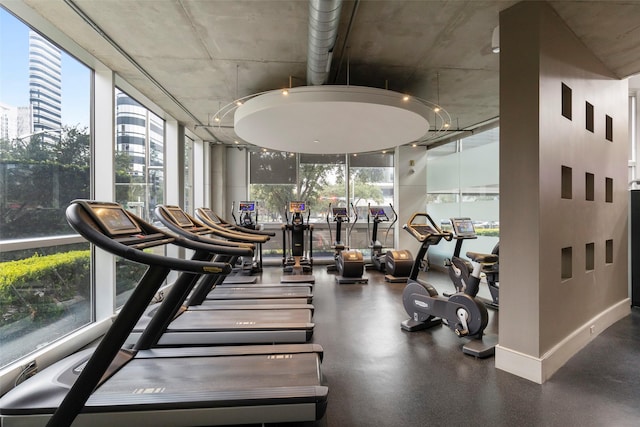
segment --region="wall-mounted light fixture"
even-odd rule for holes
[[[493,31],[492,35],[491,44],[492,52],[495,53],[499,53],[500,51],[500,43],[499,30],[499,26],[496,26]]]

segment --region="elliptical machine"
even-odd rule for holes
[[[445,260],[445,266],[447,267],[449,275],[457,292],[463,292],[476,297],[480,300],[487,306],[496,310],[499,310],[499,247],[497,243],[490,254],[479,253],[470,251],[465,254],[470,261],[461,258],[460,254],[462,245],[464,240],[477,238],[476,231],[470,218],[450,218],[456,243],[452,258]],[[491,297],[491,301],[477,296],[481,274],[485,275]]]
[[[300,201],[290,201],[288,205],[285,209],[285,217],[286,223],[282,225],[283,237],[283,254],[282,263],[284,273],[294,273],[287,275],[283,275],[281,279],[281,283],[313,283],[315,280],[314,276],[302,273],[309,273],[313,270],[312,241],[313,226],[309,223],[310,211],[306,207],[306,202]],[[287,252],[287,239],[290,242],[289,247],[290,253]],[[308,252],[306,249],[305,240],[308,240]],[[307,213],[307,219],[305,223],[304,213]],[[289,221],[289,214],[291,214],[291,221]]]
[[[235,200],[232,204],[232,216],[237,226],[252,230],[261,230],[262,228],[258,223],[258,219],[257,202],[253,201],[240,201],[238,205],[238,211],[240,215],[240,220],[238,220],[235,214]],[[257,244],[257,250],[253,258],[249,259],[242,258],[242,270],[247,272],[250,274],[254,274],[262,271],[263,260],[262,253],[262,243]]]
[[[341,240],[342,224],[350,222],[349,212],[347,207],[332,207],[330,202],[328,212],[326,218],[331,241],[333,238],[331,228],[331,218],[336,224],[336,239],[331,246],[334,251],[334,264],[327,266],[327,272],[338,272],[340,276],[336,276],[336,281],[341,284],[368,283],[368,278],[362,277],[364,269],[364,259],[362,253],[356,250],[349,250],[348,242],[353,228],[358,220],[357,212],[351,203],[352,210],[355,212],[355,218],[351,225],[347,234],[347,245]]]
[[[411,273],[403,293],[403,301],[404,307],[410,318],[402,322],[401,329],[412,332],[428,328],[444,323],[460,337],[474,338],[463,346],[463,352],[480,358],[488,357],[494,355],[497,337],[488,337],[483,340],[483,334],[488,322],[488,313],[484,304],[473,296],[463,293],[456,293],[447,298],[441,297],[433,286],[417,278],[421,264],[428,250],[429,246],[438,244],[443,238],[449,242],[454,236],[451,232],[441,230],[427,213],[414,213],[407,224],[402,227],[420,242],[420,247],[412,268]]]
[[[413,263],[413,257],[410,251],[406,250],[385,249],[384,245],[378,239],[379,224],[383,222],[389,222],[390,220],[383,206],[372,206],[368,205],[367,225],[369,230],[369,224],[373,223],[372,230],[370,234],[371,238],[369,246],[371,250],[371,262],[368,266],[387,273],[385,276],[385,281],[393,283],[401,283],[406,282],[411,270]],[[398,215],[390,202],[389,206],[394,216],[386,230],[385,237],[385,242],[390,230],[397,221]]]

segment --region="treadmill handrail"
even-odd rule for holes
[[[250,229],[225,221],[218,215],[212,212],[222,223],[214,223],[206,211],[208,209],[203,207],[195,209],[195,215],[200,222],[209,227],[227,231],[231,230],[238,233],[244,234],[273,237],[276,235],[276,232],[263,230],[256,230]]]
[[[270,239],[266,236],[251,236],[243,233],[239,233],[219,226],[211,227],[199,221],[187,213],[178,206],[174,205],[157,205],[154,212],[157,218],[165,225],[179,234],[185,236],[182,232],[185,231],[198,235],[205,234],[211,234],[226,239],[225,244],[231,245],[244,244],[257,244],[264,243]],[[170,210],[177,210],[192,222],[193,226],[180,225],[172,216]],[[207,240],[212,238],[207,236]]]
[[[164,206],[158,204],[154,212],[157,219],[161,222],[170,230],[180,236],[193,241],[219,245],[220,249],[219,253],[236,256],[253,256],[254,244],[247,241],[238,241],[237,237],[231,235],[227,237],[222,233],[218,236],[227,238],[232,241],[213,238],[210,234],[219,235],[210,228],[199,223],[195,222],[195,227],[184,227],[178,224],[167,214]],[[195,220],[183,212],[186,215],[193,221]]]
[[[206,274],[229,274],[233,268],[228,263],[196,261],[152,254],[139,249],[139,245],[128,245],[105,235],[86,211],[87,207],[85,200],[73,200],[67,209],[66,214],[69,223],[79,234],[92,243],[106,251],[132,261],[153,266],[159,266],[176,270]],[[172,236],[157,228],[158,233],[150,235],[154,240],[145,240],[145,234],[140,234],[138,243],[149,243],[143,247],[157,246],[165,244],[173,244],[190,249],[214,252],[217,248],[213,245],[193,241],[177,236]],[[166,239],[157,239],[160,233],[165,235]],[[137,221],[141,221],[136,215],[131,215]]]

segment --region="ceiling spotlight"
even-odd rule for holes
[[[500,43],[499,30],[499,26],[496,26],[493,31],[492,35],[491,44],[492,52],[495,53],[499,53],[500,51]]]
[[[243,104],[242,101],[238,100],[237,102],[236,100],[236,104],[238,107],[242,105]]]
[[[282,92],[282,94],[286,96],[286,95],[290,94],[289,93],[287,89],[283,89]]]
[[[436,107],[432,110],[437,113],[440,111],[440,108],[438,107]]]
[[[409,100],[409,96],[408,95],[404,95],[403,97],[403,101],[407,101]]]
[[[215,116],[214,119],[214,121],[219,122],[220,122],[220,118],[217,116]]]
[[[234,144],[238,144],[240,143],[236,140],[234,140]]]
[[[414,148],[418,146],[416,145],[418,144],[415,143],[411,144],[411,147],[415,147]]]
[[[383,149],[382,154],[386,154],[387,152],[388,151],[384,150]]]
[[[445,128],[449,128],[450,126],[450,124],[449,123],[445,123],[444,126]]]

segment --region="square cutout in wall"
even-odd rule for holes
[[[614,263],[613,262],[613,241],[614,240],[610,239],[605,241],[605,263],[610,264]]]
[[[591,271],[595,269],[595,244],[593,243],[589,243],[585,245],[585,270],[587,271]]]
[[[591,132],[593,133],[594,131],[594,106],[588,102],[585,102],[585,109],[586,125],[586,129]]]
[[[572,199],[572,168],[567,166],[562,165],[561,168],[561,198],[566,199]]]
[[[605,181],[605,202],[608,203],[612,203],[613,201],[613,179],[606,176]]]
[[[594,179],[594,174],[590,173],[586,172],[588,173],[585,173],[585,199],[588,201],[593,201],[594,199],[594,193],[595,193],[594,189],[595,185],[594,183],[595,177]]]
[[[611,117],[607,115],[605,117],[605,136],[607,140],[612,142],[613,140],[613,128],[612,130],[613,125],[612,121],[612,117]]]
[[[572,279],[572,247],[566,247],[561,249],[561,279],[563,280]]]
[[[562,87],[561,100],[562,106],[561,104],[562,115],[570,120],[572,119],[572,89],[568,86],[562,82]]]

